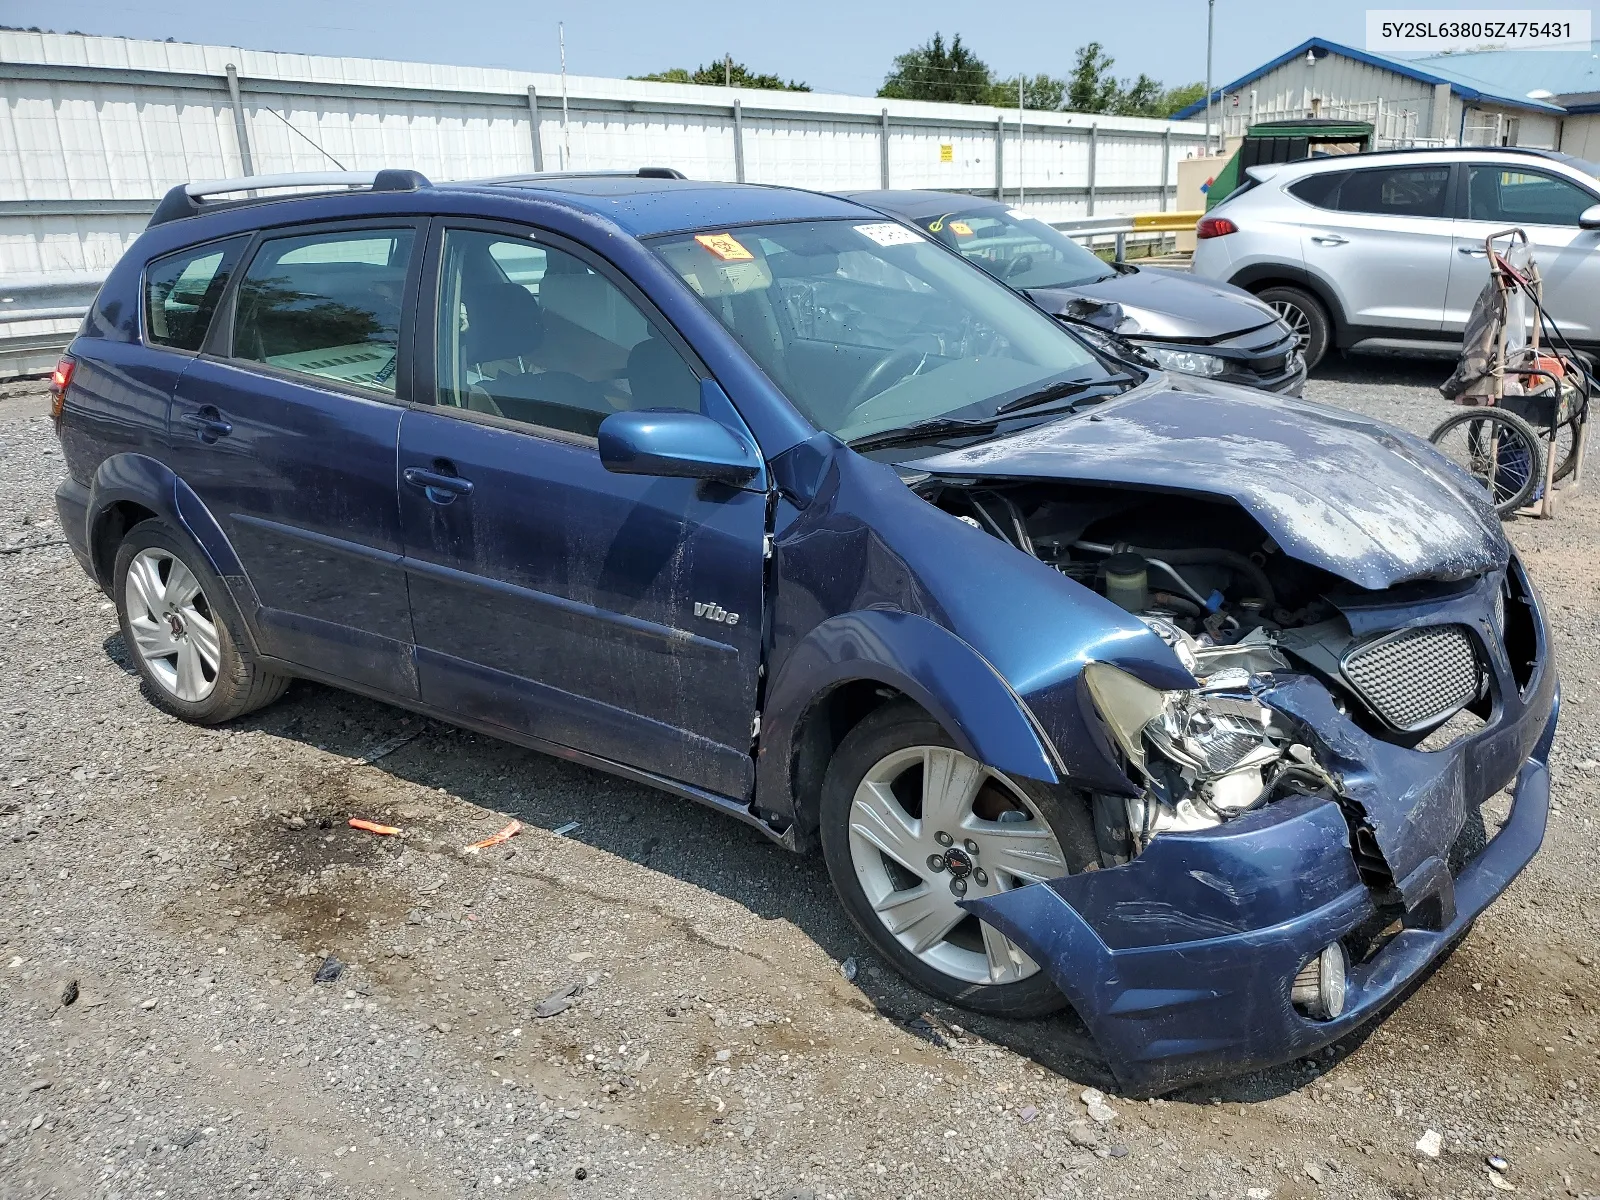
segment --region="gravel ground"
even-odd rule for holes
[[[1567,702],[1553,763],[1556,807],[1543,853],[1449,959],[1386,1022],[1317,1059],[1144,1103],[1109,1096],[1114,1120],[1092,1121],[1085,1088],[1113,1089],[1071,1018],[1017,1024],[975,1019],[910,992],[874,960],[835,907],[823,870],[690,803],[321,687],[297,683],[279,704],[223,730],[191,729],[147,704],[125,659],[113,612],[60,543],[51,494],[62,467],[39,383],[0,387],[0,731],[0,1097],[0,1197],[969,1197],[1453,1197],[1491,1194],[1485,1155],[1509,1159],[1503,1183],[1531,1196],[1600,1194],[1595,938],[1597,597],[1590,569],[1600,518],[1595,492],[1578,494],[1555,521],[1511,525],[1554,618]],[[1426,431],[1446,409],[1432,389],[1446,367],[1357,360],[1330,364],[1307,394]],[[492,853],[459,853],[514,816],[530,828]],[[352,814],[404,827],[405,838],[380,838],[345,826]],[[575,984],[583,989],[556,1016],[537,1015],[543,999]],[[313,982],[328,954],[346,964],[336,981]],[[1442,1136],[1437,1159],[1414,1149],[1429,1129]],[[862,965],[852,982],[838,968],[849,955]]]

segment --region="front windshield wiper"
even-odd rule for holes
[[[998,417],[1023,410],[1040,406],[1064,398],[1081,394],[1105,386],[1112,386],[1135,382],[1135,377],[1126,373],[1116,373],[1096,379],[1060,381],[1006,402],[997,408],[994,415]]]
[[[851,449],[861,452],[924,441],[931,441],[945,437],[992,432],[999,422],[993,418],[970,420],[939,417],[917,422],[911,425],[862,436],[847,443]]]

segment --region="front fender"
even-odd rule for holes
[[[791,651],[775,680],[767,702],[757,766],[757,805],[792,822],[799,808],[794,793],[794,752],[800,723],[811,707],[842,683],[873,680],[907,695],[937,720],[963,752],[1001,771],[1054,784],[1063,776],[1060,763],[1028,708],[999,673],[971,646],[929,619],[901,611],[860,609],[822,621]]]

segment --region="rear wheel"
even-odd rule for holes
[[[265,670],[241,643],[229,614],[217,605],[223,593],[221,582],[188,543],[158,519],[150,519],[131,529],[118,548],[113,571],[114,591],[124,643],[156,704],[174,715],[197,724],[219,724],[276,700],[288,686],[289,678]]]
[[[1540,436],[1523,418],[1497,407],[1469,407],[1451,415],[1430,434],[1430,442],[1484,486],[1497,513],[1503,517],[1530,503],[1544,483],[1544,455]]]
[[[893,704],[872,713],[844,739],[828,768],[822,798],[821,839],[828,872],[850,918],[879,951],[916,986],[948,1001],[988,1014],[1028,1018],[1064,1008],[1065,1000],[1031,957],[997,930],[961,908],[958,903],[1084,870],[1099,861],[1093,829],[1086,807],[1035,781],[1009,778],[961,752],[937,722],[911,704]]]
[[[1295,335],[1309,370],[1315,368],[1325,355],[1330,342],[1330,320],[1322,303],[1308,291],[1290,286],[1274,286],[1257,293],[1257,298],[1269,305],[1288,326]]]

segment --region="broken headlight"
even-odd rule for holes
[[[1191,351],[1174,350],[1153,346],[1145,346],[1140,348],[1167,371],[1204,377],[1213,377],[1223,375],[1229,369],[1227,360],[1219,356]]]
[[[1284,731],[1273,729],[1273,713],[1248,692],[1250,673],[1242,668],[1225,668],[1206,676],[1200,689],[1168,691],[1154,688],[1115,666],[1099,662],[1087,664],[1084,678],[1101,717],[1147,789],[1127,804],[1130,827],[1141,848],[1157,831],[1210,828],[1265,801],[1289,751]]]

